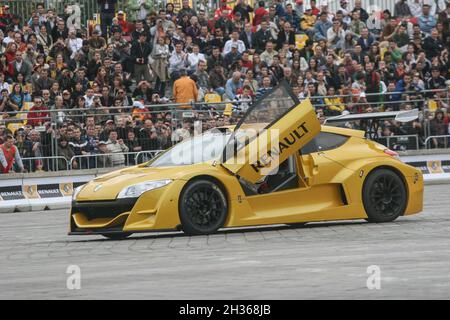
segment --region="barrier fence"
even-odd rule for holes
[[[78,169],[94,169],[115,167],[122,166],[131,166],[149,161],[150,160],[159,154],[163,150],[154,150],[152,151],[130,152],[113,153],[101,154],[79,155],[73,157],[69,160],[66,159],[68,166],[69,170]],[[76,167],[74,167],[74,163],[77,163]],[[115,161],[113,160],[118,159]]]
[[[62,171],[73,170],[96,169],[110,168],[128,166],[145,163],[153,158],[164,150],[152,150],[150,151],[128,152],[101,154],[78,155],[68,159],[62,156],[39,157],[41,156],[22,158],[22,161],[27,172],[46,171]],[[122,161],[113,162],[113,157],[118,157]]]
[[[101,108],[79,108],[46,110],[47,115],[43,117],[29,117],[32,112],[31,105],[21,111],[3,112],[9,116],[1,120],[7,127],[14,126],[14,131],[21,127],[27,126],[28,119],[40,120],[47,126],[37,126],[40,136],[42,147],[41,153],[33,157],[25,156],[24,163],[28,171],[42,170],[47,171],[70,170],[108,166],[109,158],[114,158],[116,162],[122,162],[113,155],[106,156],[97,154],[97,150],[91,154],[83,156],[78,154],[73,158],[64,160],[58,152],[59,144],[59,135],[58,130],[61,124],[70,120],[75,123],[83,123],[87,117],[93,116],[98,127],[102,130],[106,119],[118,119],[123,116],[123,122],[132,117],[141,121],[151,117],[158,132],[158,140],[164,129],[165,139],[159,140],[157,145],[153,145],[151,139],[146,136],[138,136],[143,129],[139,130],[136,135],[140,145],[145,150],[152,150],[166,149],[181,140],[180,131],[188,123],[187,131],[192,132],[195,126],[205,126],[205,130],[211,126],[235,124],[244,113],[238,109],[242,106],[249,106],[250,100],[238,101],[170,103],[154,105],[147,105],[145,110],[138,109],[131,106]],[[448,148],[449,136],[439,134],[433,116],[438,107],[449,107],[448,89],[441,90],[425,90],[420,93],[428,98],[409,100],[401,100],[393,102],[399,107],[408,104],[415,108],[414,102],[421,105],[419,119],[415,122],[420,124],[421,129],[416,132],[411,132],[410,124],[400,124],[396,127],[402,129],[406,134],[391,133],[386,136],[380,130],[378,141],[388,147],[398,150],[415,150],[423,148]],[[386,110],[389,105],[382,102],[352,102],[356,95],[347,95],[323,96],[314,96],[310,97],[316,110],[338,105],[352,106],[357,110],[363,112],[371,108],[373,112]],[[144,162],[152,157],[142,153],[137,157],[138,151],[130,149],[123,161],[124,165],[131,165]],[[159,124],[157,128],[157,118],[159,114],[163,114],[165,118]],[[367,94],[366,97],[374,96],[379,99],[387,94]],[[117,127],[124,132],[129,129],[134,129],[125,125]],[[393,92],[389,95],[405,95],[409,92]],[[351,127],[358,129],[358,122]]]

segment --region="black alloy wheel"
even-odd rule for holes
[[[228,214],[228,205],[226,197],[222,189],[215,182],[205,179],[199,179],[188,183],[180,195],[179,204],[179,213],[183,231],[187,234],[192,235],[196,235],[209,234],[213,233],[223,226]]]
[[[385,169],[378,169],[370,174],[364,183],[363,192],[363,201],[369,222],[389,222],[394,220],[403,215],[407,204],[407,193],[405,185],[402,179],[393,171]]]

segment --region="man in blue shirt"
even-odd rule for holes
[[[328,29],[332,28],[332,24],[328,19],[328,15],[325,11],[320,14],[320,19],[316,23],[314,27],[315,34],[313,39],[317,41],[322,40],[327,40],[327,35]]]
[[[423,7],[422,14],[419,18],[419,24],[421,31],[427,34],[428,35],[430,34],[432,29],[435,27],[437,22],[435,17],[429,13],[431,8],[429,4],[424,4]]]
[[[230,100],[234,100],[237,94],[237,91],[243,87],[243,81],[241,78],[241,72],[237,71],[233,73],[232,78],[228,79],[225,86],[225,90],[226,94]]]
[[[271,90],[272,90],[271,81],[270,77],[267,76],[263,78],[262,85],[257,91],[256,95],[256,99],[260,99],[263,95]]]

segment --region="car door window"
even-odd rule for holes
[[[300,151],[302,155],[305,155],[321,151],[325,151],[334,149],[339,147],[345,143],[349,138],[346,136],[330,133],[322,132],[312,140],[306,145]]]

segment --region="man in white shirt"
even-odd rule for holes
[[[278,54],[278,52],[274,50],[274,44],[272,41],[268,41],[266,45],[266,49],[260,56],[261,61],[265,62],[268,65],[266,66],[270,66],[272,65],[274,56]]]
[[[196,70],[197,64],[198,66],[199,61],[206,61],[206,57],[201,53],[200,52],[199,46],[196,44],[194,44],[193,47],[193,52],[188,54],[187,61],[188,61],[189,67],[188,71],[190,74],[195,72]]]
[[[10,28],[12,29],[8,29],[7,34],[7,38],[6,36],[3,40],[3,44],[5,45],[5,48],[9,43],[14,41],[14,36],[15,32],[14,29]]]
[[[445,0],[422,0],[423,4],[427,4],[430,5],[431,9],[430,10],[430,15],[433,16],[434,16],[438,14],[446,9],[446,5]]]
[[[94,90],[92,88],[88,88],[84,97],[85,99],[85,104],[86,108],[92,108],[92,107],[94,103],[94,99],[95,95],[94,94]]]
[[[71,54],[70,58],[73,59],[75,55],[75,53],[79,51],[82,47],[83,43],[83,40],[82,39],[77,37],[76,35],[76,31],[75,29],[71,29],[70,31],[69,29],[69,36],[67,40],[66,46],[71,50]]]
[[[245,50],[246,52],[246,47],[243,41],[241,40],[239,40],[239,34],[237,30],[233,31],[231,35],[231,39],[226,42],[224,47],[223,54],[224,56],[231,52],[232,45],[235,44],[237,45],[238,51],[241,55]]]
[[[177,75],[178,72],[183,69],[188,65],[188,59],[187,61],[188,55],[182,50],[184,45],[180,42],[175,45],[175,49],[171,56],[169,60],[169,73],[171,76],[171,78],[176,80],[178,76]]]
[[[9,83],[4,81],[5,80],[5,76],[4,73],[0,73],[0,91],[3,91],[1,90],[6,89],[10,94],[10,85]]]
[[[408,5],[410,10],[413,17],[417,17],[421,15],[422,14],[422,10],[423,0],[409,0],[409,1]]]

